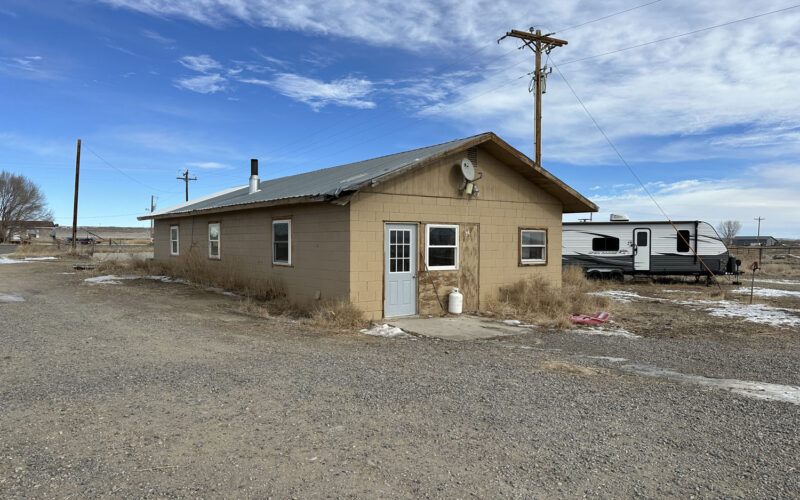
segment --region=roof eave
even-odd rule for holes
[[[212,207],[204,209],[165,213],[152,216],[148,215],[137,217],[138,221],[151,220],[158,220],[192,216],[252,209],[295,204],[311,203],[328,201],[332,197],[325,195],[310,195],[282,199],[229,205],[218,207]]]

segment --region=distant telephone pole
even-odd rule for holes
[[[150,220],[150,233],[151,243],[154,237],[154,225],[152,217]],[[154,195],[151,195],[150,211],[151,215],[155,210]]]
[[[74,199],[74,208],[73,213],[72,234],[71,247],[74,251],[76,247],[77,221],[78,204],[79,182],[80,157],[81,155],[81,139],[77,139],[76,169],[75,174]]]
[[[760,227],[761,221],[766,219],[759,216],[753,219],[758,221],[757,240],[758,246],[759,244],[759,249],[758,266],[761,267],[761,263],[763,250],[763,246],[760,240]]]
[[[532,85],[535,96],[535,163],[541,167],[541,132],[542,110],[542,95],[545,91],[547,74],[553,69],[546,67],[542,69],[541,64],[542,52],[548,55],[554,47],[559,47],[567,45],[567,41],[549,37],[552,33],[543,35],[540,30],[531,27],[528,32],[517,30],[511,30],[498,40],[498,43],[506,37],[511,37],[521,39],[525,44],[519,48],[528,47],[535,53],[535,68]]]
[[[189,193],[188,189],[189,181],[196,181],[197,179],[196,177],[190,178],[188,168],[181,177],[177,177],[176,179],[181,180],[185,182],[185,201],[187,201],[188,203],[189,197]]]

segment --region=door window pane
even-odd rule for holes
[[[390,230],[389,257],[389,272],[411,272],[410,262],[411,230]]]
[[[648,246],[648,233],[643,231],[637,233],[637,246],[644,247]]]

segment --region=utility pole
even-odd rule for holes
[[[71,248],[75,251],[76,245],[77,223],[78,202],[79,184],[79,174],[81,150],[81,139],[77,139],[77,144],[76,167],[75,175],[74,198],[74,207],[73,214],[72,233]]]
[[[534,160],[537,165],[541,167],[541,130],[542,108],[542,94],[546,92],[546,77],[553,69],[548,67],[542,68],[541,65],[542,53],[549,54],[554,47],[560,47],[568,44],[567,41],[549,37],[555,33],[542,34],[541,30],[531,27],[528,32],[517,30],[511,30],[498,40],[498,43],[506,37],[511,37],[520,39],[525,43],[520,49],[527,47],[531,49],[535,55],[535,69],[532,83],[533,89],[528,89],[535,93],[535,156]]]
[[[761,267],[762,256],[763,250],[763,246],[760,240],[760,227],[761,221],[766,219],[759,216],[753,219],[758,221],[757,240],[758,246],[759,244],[759,249],[758,266]]]
[[[150,237],[152,243],[154,236],[154,225],[152,217],[150,220]],[[151,195],[150,211],[151,215],[155,210],[154,195]]]
[[[184,173],[182,177],[178,177],[175,179],[181,180],[185,182],[185,201],[189,201],[189,196],[188,185],[189,181],[196,181],[197,177],[189,178],[189,173],[188,168]]]

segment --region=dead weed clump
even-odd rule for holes
[[[344,330],[351,331],[367,327],[369,322],[364,317],[363,312],[348,300],[340,299],[339,300],[322,302],[315,307],[311,315],[311,324],[317,328],[335,330]]]
[[[488,310],[496,314],[511,317],[535,324],[554,326],[559,329],[566,329],[572,325],[569,319],[569,314],[592,314],[609,309],[610,301],[606,297],[588,294],[597,289],[597,284],[586,279],[582,268],[568,267],[563,270],[561,287],[554,286],[543,278],[534,276],[519,281],[509,287],[501,289],[498,297],[488,303]]]

